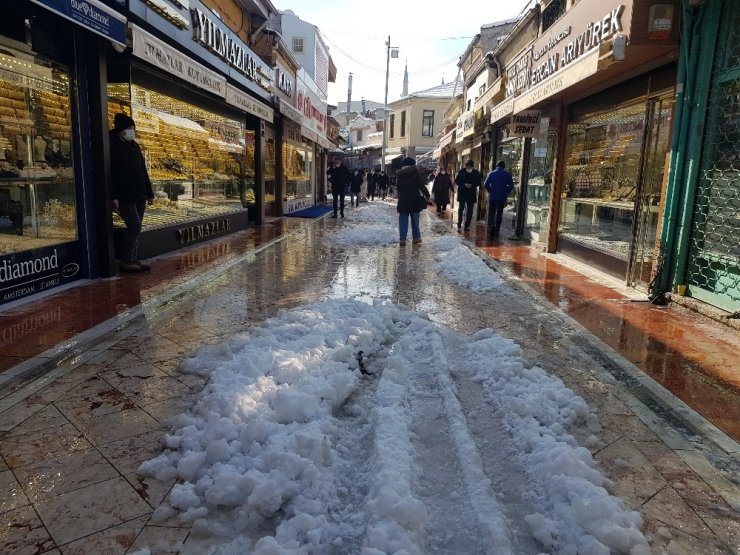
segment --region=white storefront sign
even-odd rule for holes
[[[226,102],[246,112],[254,115],[268,122],[273,122],[274,116],[274,112],[272,108],[254,99],[248,95],[238,90],[231,85],[227,85],[226,92]]]
[[[534,138],[539,136],[540,130],[540,111],[525,111],[520,113],[513,115],[510,123],[507,125],[509,136],[527,138]]]

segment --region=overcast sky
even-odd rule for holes
[[[390,67],[388,102],[400,97],[402,91],[404,64],[408,60],[409,92],[422,90],[446,82],[454,80],[457,74],[457,61],[482,25],[518,16],[530,0],[495,0],[488,2],[477,0],[457,0],[443,5],[444,9],[432,8],[433,3],[428,0],[273,0],[273,4],[280,10],[291,10],[303,20],[318,26],[330,50],[330,54],[337,68],[337,82],[329,84],[329,104],[347,101],[348,73],[353,72],[352,101],[364,99],[383,103],[384,97],[387,36],[391,35],[391,46],[399,47],[399,59],[391,59]]]

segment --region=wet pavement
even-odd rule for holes
[[[199,378],[176,371],[181,360],[200,345],[219,342],[284,309],[331,296],[387,299],[428,313],[432,320],[470,334],[486,326],[521,343],[526,359],[557,375],[596,410],[603,429],[591,450],[613,486],[610,490],[643,515],[647,534],[655,553],[734,553],[740,543],[739,498],[737,482],[739,446],[638,373],[631,362],[737,439],[738,413],[737,336],[668,309],[637,302],[526,246],[509,243],[493,245],[470,236],[507,281],[509,286],[487,296],[471,293],[434,272],[433,237],[454,232],[433,213],[423,216],[424,244],[419,245],[338,249],[330,238],[342,221],[282,219],[265,226],[155,259],[153,273],[92,282],[1,312],[3,342],[0,405],[0,553],[124,553],[157,544],[161,554],[189,537],[188,526],[156,511],[173,485],[137,475],[140,463],[161,452],[169,418],[187,409],[204,383]]]

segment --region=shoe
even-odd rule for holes
[[[344,213],[341,213],[341,218],[344,218],[345,217]]]
[[[400,240],[399,245],[401,246],[405,246],[407,244],[406,240]]]
[[[139,273],[143,271],[142,267],[134,262],[122,262],[119,267],[120,270],[127,273]]]
[[[336,219],[338,217],[337,214],[333,214],[331,217]]]
[[[469,225],[468,227],[467,225],[464,229],[464,231],[469,231],[470,229]]]
[[[457,224],[457,229],[460,230],[461,228],[461,224],[459,221]]]
[[[412,240],[412,244],[415,245],[421,244],[422,240],[421,238],[417,238]]]
[[[151,265],[145,262],[140,260],[136,260],[134,263],[140,266],[141,270],[143,271],[147,271],[151,270]]]

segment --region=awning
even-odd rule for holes
[[[395,159],[402,157],[402,154],[386,154],[385,158],[385,162],[386,164],[390,163]]]
[[[432,153],[432,158],[436,160],[437,159],[441,158],[441,148],[437,147]]]
[[[443,148],[447,146],[452,143],[456,130],[457,129],[452,129],[452,130],[445,134],[442,138],[439,143],[439,148]]]

